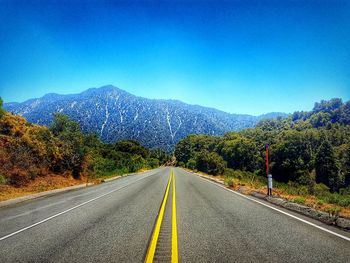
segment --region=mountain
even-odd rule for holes
[[[231,114],[215,109],[195,105],[191,105],[175,100],[164,100],[148,99],[136,96],[113,86],[104,86],[100,88],[91,88],[79,94],[62,95],[51,93],[39,98],[28,100],[22,103],[5,103],[4,108],[13,113],[23,116],[30,122],[48,126],[52,120],[52,114],[56,112],[66,114],[79,123],[84,132],[97,133],[104,142],[114,142],[123,139],[134,139],[139,141],[144,145],[151,148],[159,147],[171,152],[176,142],[190,134],[200,134],[221,135],[229,131],[235,131],[254,126],[261,119],[288,115],[281,113],[274,113],[258,116]]]

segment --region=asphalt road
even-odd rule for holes
[[[0,209],[0,262],[143,262],[145,258],[170,175],[171,168],[161,168],[147,172],[123,178],[96,186],[37,199]],[[172,168],[176,179],[176,210],[178,241],[178,254],[180,262],[350,262],[350,242],[331,233],[326,232],[272,209],[233,193],[211,182],[177,168]],[[349,238],[349,233],[297,215],[302,218]],[[171,213],[169,208],[164,214]],[[278,208],[291,214],[297,214]]]

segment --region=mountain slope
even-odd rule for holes
[[[228,131],[236,131],[245,128],[252,127],[265,116],[256,116],[232,114],[217,110],[196,105],[191,105],[175,100],[157,100],[138,97],[113,86],[105,86],[97,89],[93,88],[79,94],[63,95],[51,93],[37,99],[31,99],[22,103],[6,103],[4,106],[6,110],[25,117],[28,121],[39,124],[48,125],[52,120],[52,113],[57,112],[69,115],[72,119],[79,122],[83,131],[97,133],[104,141],[113,142],[122,139],[136,139],[146,146],[151,148],[160,147],[169,151],[173,149],[175,143],[189,134],[200,134],[221,135]],[[286,116],[286,114],[274,113],[273,116]]]

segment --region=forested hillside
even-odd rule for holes
[[[291,117],[260,121],[255,128],[246,129],[239,132],[230,132],[222,136],[191,135],[181,141],[176,145],[175,154],[178,165],[205,172],[213,175],[224,174],[233,174],[238,171],[259,176],[265,176],[265,144],[270,145],[270,170],[275,180],[286,183],[290,186],[296,186],[311,194],[321,191],[339,192],[345,194],[350,194],[350,101],[343,103],[341,99],[317,102],[311,112],[295,112]],[[343,205],[350,205],[350,199],[348,203]]]
[[[132,140],[123,141],[113,144],[108,144],[104,143],[95,135],[82,133],[81,129],[77,123],[69,119],[69,117],[61,114],[54,114],[54,120],[50,127],[36,125],[28,122],[22,117],[13,115],[7,112],[2,109],[2,101],[0,97],[0,185],[10,185],[18,187],[24,186],[39,177],[44,177],[50,174],[57,174],[66,177],[71,176],[76,179],[86,178],[88,176],[92,178],[121,174],[131,172],[135,172],[141,169],[150,168],[154,168],[167,161],[169,157],[163,151],[158,149],[151,151]]]

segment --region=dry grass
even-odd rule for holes
[[[120,175],[105,176],[96,178],[92,176],[88,178],[85,176],[78,180],[73,178],[70,174],[62,175],[53,174],[49,174],[49,175],[38,177],[31,181],[28,185],[20,187],[16,187],[9,185],[0,185],[0,201],[3,201],[24,196],[50,190],[59,189],[71,186],[82,184],[89,182],[89,183],[98,184],[102,183],[104,179],[108,179],[117,176],[124,176]],[[147,169],[141,169],[136,173],[141,173],[147,171]]]
[[[86,177],[79,180],[74,179],[73,177],[69,175],[65,176],[53,174],[48,175],[43,177],[38,177],[31,181],[28,185],[21,187],[16,187],[8,185],[0,185],[0,201],[11,199],[28,195],[45,191],[57,189],[77,185],[82,184],[86,182]]]

